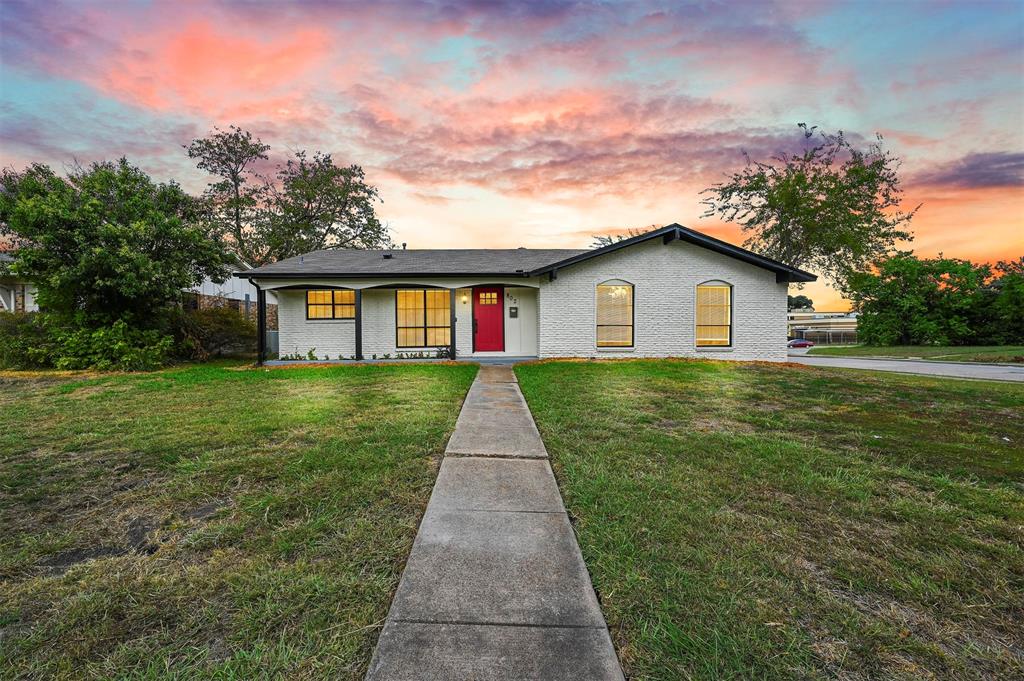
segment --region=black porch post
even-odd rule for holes
[[[450,346],[449,351],[451,360],[456,360],[456,354],[456,289],[452,288],[450,291]]]
[[[266,295],[264,290],[257,285],[254,284],[257,290],[257,365],[260,366],[264,364],[266,353]]]
[[[355,289],[355,352],[356,360],[363,360],[362,345],[362,293],[361,289]]]

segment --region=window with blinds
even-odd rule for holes
[[[355,319],[355,290],[307,290],[306,295],[306,307],[307,319]]]
[[[633,331],[633,286],[625,282],[607,282],[597,286],[596,299],[596,335],[598,347],[632,347],[634,342]]]
[[[450,345],[451,334],[450,293],[447,289],[429,289],[425,290],[396,290],[396,314],[397,334],[396,345],[401,348],[442,347]]]
[[[697,286],[696,317],[696,343],[697,347],[706,346],[730,346],[732,333],[731,296],[732,286],[722,283],[710,283]]]

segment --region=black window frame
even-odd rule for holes
[[[320,321],[354,321],[356,314],[355,289],[331,288],[329,289],[305,289],[305,308],[306,320],[315,322]],[[309,303],[309,294],[315,292],[331,292],[331,303]],[[331,310],[331,317],[310,317],[310,305],[318,307],[325,307],[330,306]],[[334,302],[334,294],[337,292],[351,292],[353,295],[353,303],[338,303]],[[336,316],[337,307],[344,307],[351,308],[352,316]]]
[[[395,348],[400,349],[443,348],[451,347],[452,327],[451,321],[452,313],[450,290],[430,287],[432,288],[409,288],[395,289],[394,305],[395,309]],[[399,292],[421,292],[423,297],[423,326],[399,326],[399,309],[398,304]],[[428,316],[427,295],[428,291],[441,292],[446,294],[447,307],[446,324],[440,326],[428,324]],[[422,329],[424,345],[401,345],[399,332],[404,329]],[[448,329],[448,342],[433,345],[426,344],[429,337],[429,330]]]

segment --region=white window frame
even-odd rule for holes
[[[697,352],[732,352],[735,347],[735,324],[736,286],[727,281],[715,279],[700,282],[693,287],[693,346]],[[697,329],[698,325],[698,301],[699,289],[704,286],[724,286],[729,288],[729,345],[698,345]]]
[[[637,342],[636,327],[636,284],[623,279],[614,278],[595,282],[593,288],[594,310],[592,328],[594,333],[593,344],[596,350],[600,352],[630,352],[635,350]],[[598,287],[607,285],[612,286],[629,286],[631,293],[631,344],[627,346],[603,346],[598,344]]]

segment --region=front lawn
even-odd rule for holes
[[[433,484],[438,460],[476,370],[474,366],[382,366],[247,370],[225,365],[189,367],[138,375],[0,374],[0,678],[362,678]]]
[[[552,362],[518,366],[517,375],[555,465],[558,480],[626,672],[636,679],[955,679],[1024,678],[1024,386],[807,367],[688,361],[636,361],[632,362]]]
[[[1002,363],[1015,363],[1024,362],[1024,346],[872,346],[857,345],[853,346],[817,346],[810,349],[808,354],[817,355],[852,357],[901,358],[912,358],[947,361]]]

